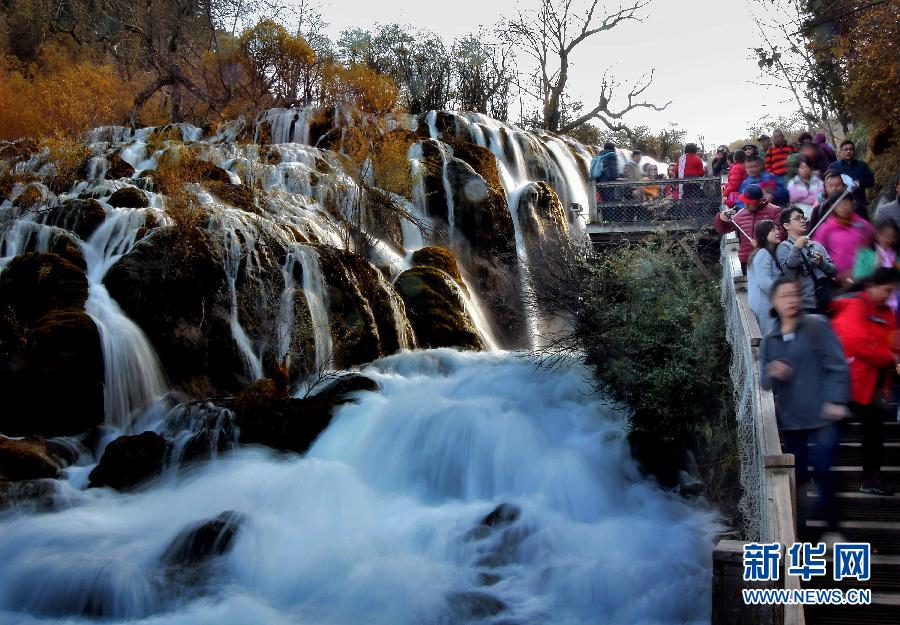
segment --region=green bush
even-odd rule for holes
[[[658,240],[585,259],[579,291],[580,298],[576,316],[576,332],[585,351],[588,363],[595,366],[598,380],[609,396],[632,409],[631,431],[650,433],[678,439],[693,439],[707,429],[710,421],[720,422],[726,402],[729,359],[717,282],[704,276],[689,261],[662,250]]]

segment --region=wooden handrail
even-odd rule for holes
[[[763,337],[755,316],[749,305],[747,290],[747,280],[742,270],[738,256],[739,244],[735,233],[729,233],[724,240],[724,260],[731,274],[738,315],[739,332],[735,340],[744,341],[752,356],[752,371],[748,372],[751,378],[754,425],[758,447],[757,451],[762,460],[761,475],[764,485],[767,535],[759,537],[763,542],[777,542],[788,547],[796,541],[795,487],[794,458],[792,454],[784,454],[781,447],[773,393],[761,388],[758,350]],[[778,622],[787,625],[805,625],[803,606],[785,605]],[[792,576],[786,576],[786,561],[781,575],[787,589],[800,588],[799,578]]]

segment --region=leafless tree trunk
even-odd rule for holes
[[[620,109],[611,104],[619,83],[604,73],[601,85],[601,93],[598,103],[588,111],[570,120],[562,119],[563,103],[570,76],[569,72],[573,54],[580,44],[627,21],[642,21],[639,11],[648,5],[651,0],[635,0],[609,13],[599,6],[599,0],[592,0],[580,10],[574,4],[576,0],[542,0],[540,8],[535,12],[519,12],[515,19],[507,20],[505,31],[509,41],[538,63],[534,89],[524,88],[526,92],[542,102],[542,126],[548,130],[565,133],[592,119],[598,119],[613,131],[626,129],[621,120],[628,112],[638,108],[665,109],[669,104],[661,106],[640,99],[652,82],[653,70],[646,74],[628,90],[625,103]]]

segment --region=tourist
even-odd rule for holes
[[[677,169],[679,179],[702,177],[706,172],[706,168],[701,158],[697,155],[698,149],[697,145],[693,143],[687,143],[684,149],[684,152],[679,159]],[[685,200],[698,199],[703,196],[703,188],[701,184],[683,184],[679,191],[680,197]]]
[[[809,159],[805,156],[801,156],[798,167],[797,175],[788,183],[789,200],[792,205],[797,205],[803,209],[805,217],[809,220],[813,209],[819,202],[824,193],[824,182],[814,174]]]
[[[848,139],[840,143],[840,159],[829,166],[829,170],[846,175],[858,182],[858,186],[852,193],[857,214],[861,217],[868,220],[867,202],[865,195],[865,190],[874,186],[875,181],[873,172],[865,162],[855,158],[855,143]]]
[[[846,188],[846,186],[841,175],[834,171],[829,170],[825,172],[824,183],[824,191],[823,200],[840,196]],[[818,205],[814,207],[810,219],[809,228],[814,228],[821,219],[824,214],[822,200]]]
[[[817,132],[814,138],[814,142],[819,146],[829,163],[834,163],[837,159],[835,148],[830,144],[827,141],[826,135],[822,132]]]
[[[839,518],[831,469],[840,445],[840,421],[848,415],[847,404],[850,398],[848,367],[841,345],[825,317],[806,314],[803,310],[800,284],[792,278],[779,278],[772,287],[772,312],[777,318],[773,330],[762,339],[759,355],[761,388],[773,391],[776,400],[778,425],[781,432],[783,452],[794,455],[796,482],[796,512],[798,539],[805,542],[812,538],[806,524],[807,510],[806,495],[809,485],[811,464],[829,534],[838,531]]]
[[[776,249],[781,239],[780,229],[775,221],[766,219],[757,223],[754,233],[756,243],[755,248],[748,260],[748,298],[749,304],[755,315],[760,329],[763,335],[768,334],[774,326],[775,319],[770,315],[771,306],[770,302],[771,288],[775,281],[783,275],[776,254]]]
[[[795,152],[794,148],[787,143],[784,134],[781,130],[776,130],[773,134],[772,143],[765,155],[765,170],[777,176],[784,177],[787,172],[787,160],[789,156]]]
[[[614,181],[619,178],[618,163],[618,158],[614,144],[608,141],[601,152],[592,159],[590,169],[589,176],[594,182],[596,186],[596,201],[598,205],[604,202],[610,202],[616,199],[615,189],[611,187],[603,188],[603,183]],[[608,216],[603,216],[608,219]]]
[[[863,493],[887,496],[894,495],[894,487],[885,483],[881,475],[881,461],[884,439],[885,401],[893,375],[897,368],[897,351],[894,341],[896,321],[888,302],[893,296],[900,277],[896,269],[880,267],[870,276],[864,279],[861,292],[849,294],[835,300],[833,326],[843,346],[850,367],[851,389],[851,411],[861,421],[863,435],[862,452],[863,483],[860,489]]]
[[[641,150],[634,149],[632,152],[630,157],[624,167],[622,176],[626,179],[632,181],[639,181],[641,178],[641,170],[640,163],[642,156]]]
[[[792,206],[782,211],[779,220],[786,233],[786,240],[778,245],[777,256],[781,268],[785,276],[793,278],[801,284],[802,304],[805,311],[812,313],[826,313],[834,287],[832,280],[836,273],[835,265],[827,251],[820,243],[808,239],[808,224],[802,209],[797,206]]]
[[[900,173],[894,175],[887,195],[888,201],[878,208],[876,215],[876,220],[886,218],[892,220],[900,229]],[[891,195],[893,195],[893,199],[891,201]]]
[[[770,201],[780,206],[786,206],[789,202],[789,196],[785,185],[783,179],[765,171],[762,157],[757,156],[745,158],[745,162],[747,177],[742,181],[739,191],[742,194],[746,193],[747,186],[754,185],[761,186],[765,183],[771,183],[771,194]],[[743,207],[739,199],[737,205]]]
[[[876,220],[874,224],[874,244],[870,247],[863,247],[858,250],[855,258],[852,275],[853,281],[857,282],[870,276],[880,267],[897,268],[897,247],[900,242],[900,231],[891,219],[882,217]]]
[[[852,271],[857,251],[861,248],[869,246],[873,239],[874,232],[871,224],[854,213],[854,202],[850,195],[829,198],[822,204],[822,210],[827,212],[833,203],[835,208],[814,233],[813,238],[822,244],[834,261],[837,273],[836,278],[841,285],[852,281]]]
[[[739,258],[744,269],[754,248],[755,241],[750,239],[756,229],[757,224],[763,220],[770,220],[779,223],[780,210],[778,206],[768,203],[761,188],[756,185],[750,185],[740,199],[745,207],[732,215],[732,211],[726,210],[720,211],[713,220],[713,226],[716,231],[722,234],[730,232],[736,232],[740,241]]]
[[[679,185],[669,184],[665,188],[664,193],[665,197],[674,200],[678,200],[680,196],[680,192]],[[668,164],[667,173],[667,178],[671,180],[677,179],[676,164]]]
[[[819,145],[813,142],[806,142],[801,145],[797,154],[804,156],[808,159],[813,172],[817,176],[821,179],[830,164],[824,153]]]
[[[769,136],[765,134],[763,134],[758,137],[757,142],[759,149],[758,155],[765,158],[771,146],[771,140]]]
[[[645,181],[652,181],[660,179],[657,166],[654,164],[649,164],[646,169],[646,175],[641,179]],[[660,185],[646,185],[643,187],[646,199],[656,199],[660,194]]]
[[[753,157],[759,155],[759,150],[757,146],[753,144],[745,144],[741,149],[744,153],[746,157]]]
[[[711,167],[713,176],[719,177],[726,174],[728,171],[728,162],[729,152],[728,147],[724,145],[720,145],[717,149],[716,155],[713,159]]]
[[[747,176],[747,172],[745,162],[746,155],[744,151],[740,150],[733,153],[734,163],[728,173],[727,182],[723,191],[723,196],[727,206],[733,208],[738,201],[739,190],[743,181]]]

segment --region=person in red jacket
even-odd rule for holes
[[[772,144],[765,156],[765,170],[777,176],[785,176],[787,173],[788,157],[795,152],[794,147],[788,144],[782,131],[778,130],[773,133]]]
[[[896,324],[894,314],[888,305],[900,278],[900,273],[894,268],[882,267],[863,281],[861,292],[836,299],[832,304],[834,330],[841,342],[850,367],[851,387],[851,411],[861,421],[863,434],[862,449],[863,483],[860,489],[863,493],[889,496],[894,494],[894,489],[882,481],[880,473],[884,436],[883,432],[885,415],[884,400],[898,362],[895,341]]]
[[[739,257],[743,269],[745,270],[748,259],[754,249],[754,243],[749,237],[753,236],[757,223],[769,219],[780,225],[780,215],[781,209],[777,206],[766,201],[762,189],[757,185],[749,185],[740,199],[746,206],[732,215],[731,211],[723,210],[713,218],[713,228],[720,233],[737,232],[740,244]],[[786,235],[783,229],[779,226],[781,239],[786,239]]]
[[[737,202],[737,198],[741,184],[747,176],[747,172],[745,164],[746,154],[743,150],[738,150],[733,153],[734,163],[728,173],[727,183],[723,191],[723,196],[728,207],[733,208]]]

